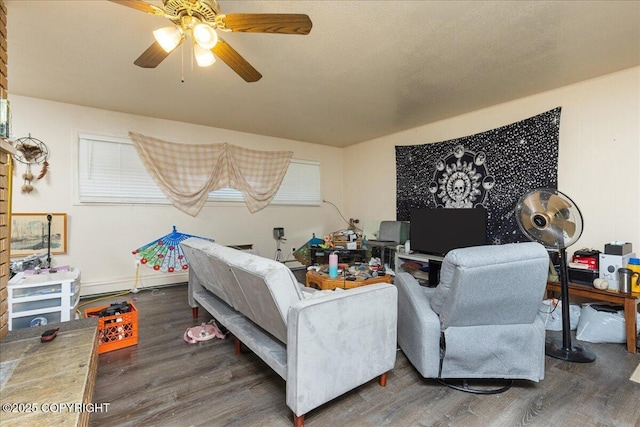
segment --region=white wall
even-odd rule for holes
[[[224,244],[253,243],[263,255],[270,256],[276,251],[271,229],[284,226],[287,239],[285,249],[305,243],[314,232],[318,235],[343,228],[345,224],[331,205],[308,207],[271,206],[251,215],[244,205],[219,205],[205,207],[197,217],[191,217],[170,206],[82,206],[74,202],[73,177],[76,168],[73,162],[77,132],[83,132],[125,137],[130,130],[172,141],[196,143],[227,142],[254,149],[273,150],[293,150],[295,158],[321,161],[322,198],[337,204],[346,218],[358,218],[365,230],[374,230],[380,220],[395,219],[395,146],[436,142],[474,134],[525,119],[558,106],[562,107],[559,159],[559,189],[569,195],[581,208],[586,227],[581,238],[569,251],[587,247],[602,250],[604,243],[613,240],[629,240],[640,254],[640,67],[623,71],[352,146],[342,149],[95,109],[18,96],[10,96],[13,118],[13,135],[18,138],[29,134],[45,142],[50,150],[50,172],[42,182],[35,182],[33,194],[19,193],[24,165],[18,164],[14,175],[13,212],[65,212],[69,214],[69,254],[54,257],[55,265],[77,265],[82,271],[83,295],[131,288],[134,282],[135,268],[131,251],[169,232],[174,224],[181,232],[211,237]],[[185,275],[157,273],[142,268],[142,286],[185,281]]]
[[[20,191],[25,166],[17,163],[14,173],[12,210],[17,213],[36,212],[64,212],[68,214],[68,254],[53,256],[54,265],[71,265],[82,269],[82,295],[133,288],[135,273],[134,258],[130,252],[170,232],[174,224],[180,232],[213,238],[224,244],[253,243],[261,254],[271,257],[275,255],[276,243],[272,236],[273,227],[284,227],[287,241],[283,248],[285,256],[292,246],[299,247],[310,239],[313,233],[319,235],[347,227],[333,207],[327,204],[315,207],[270,206],[252,215],[243,204],[219,204],[204,207],[197,217],[191,217],[172,206],[146,205],[90,206],[77,204],[74,192],[75,157],[78,132],[125,137],[131,130],[166,140],[193,143],[229,143],[256,150],[292,150],[294,158],[320,161],[321,167],[321,188],[323,198],[341,207],[342,195],[342,149],[287,140],[107,111],[19,96],[10,96],[12,115],[12,132],[15,139],[30,135],[46,143],[50,152],[50,171],[42,181],[33,181],[34,191],[28,195]],[[142,286],[186,281],[186,273],[159,273],[145,267],[140,269]],[[35,167],[33,172],[36,177],[41,167]]]
[[[587,247],[603,251],[605,242],[620,240],[631,241],[636,253],[640,253],[640,66],[627,70],[514,101],[348,147],[344,151],[345,171],[344,175],[345,215],[369,223],[396,218],[396,192],[395,146],[433,143],[474,134],[522,120],[557,107],[562,106],[559,148],[558,189],[573,199],[583,214],[585,226],[583,236],[568,252]],[[363,184],[359,168],[349,166],[349,159],[358,159],[358,164],[376,165]]]

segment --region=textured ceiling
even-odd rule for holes
[[[640,1],[253,1],[219,0],[222,13],[306,13],[314,24],[308,36],[246,33],[224,33],[223,38],[264,76],[257,83],[246,83],[221,61],[204,70],[193,65],[188,49],[175,51],[156,69],[141,69],[132,63],[153,41],[152,30],[168,25],[170,21],[106,1],[43,1],[5,0],[8,10],[9,93],[252,133],[334,146],[346,146],[634,66],[640,65]]]

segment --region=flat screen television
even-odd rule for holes
[[[413,208],[410,213],[410,246],[412,251],[439,256],[443,256],[452,249],[486,244],[487,212],[485,208],[462,208],[458,209],[442,208]]]

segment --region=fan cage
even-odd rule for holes
[[[563,249],[572,245],[581,237],[584,227],[583,217],[580,210],[577,205],[570,197],[558,190],[546,188],[541,188],[530,191],[522,196],[517,203],[515,211],[516,221],[522,232],[531,240],[541,243],[545,248],[554,250]],[[531,221],[534,225],[532,228],[526,227],[522,220],[522,215],[524,211],[529,210],[526,202],[537,196],[538,200],[546,202],[553,196],[559,197],[570,206],[556,212],[549,218],[553,218],[562,213],[563,213],[562,220],[574,222],[576,229],[572,236],[568,236],[564,228],[551,226],[538,228],[535,227],[535,221],[534,217],[538,215],[541,217],[548,215],[548,211],[541,210],[531,212]],[[562,236],[562,239],[555,238],[553,244],[544,240],[545,233],[549,233],[555,236]],[[541,203],[540,208],[543,208]]]

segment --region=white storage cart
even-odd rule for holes
[[[77,318],[76,309],[79,301],[80,289],[80,271],[76,268],[69,271],[58,271],[54,273],[28,274],[21,272],[15,275],[8,283],[8,329],[12,330],[45,324],[69,321]]]

